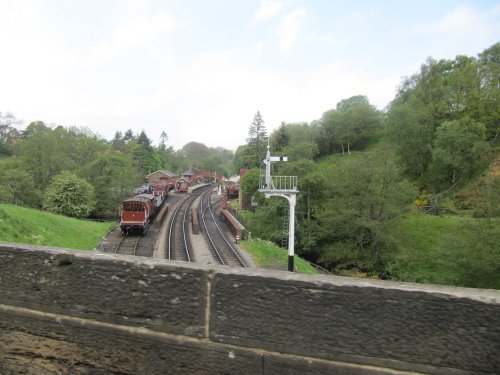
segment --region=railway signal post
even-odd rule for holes
[[[269,143],[268,142],[266,156],[263,162],[265,165],[265,175],[260,175],[259,187],[259,191],[264,194],[266,198],[273,196],[278,196],[287,199],[289,207],[288,260],[288,271],[293,272],[294,270],[294,245],[295,223],[295,211],[297,188],[297,176],[271,176],[271,162],[288,161],[286,157],[271,156]]]

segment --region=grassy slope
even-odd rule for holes
[[[489,222],[484,219],[476,219],[465,216],[436,216],[414,213],[410,213],[396,218],[388,227],[388,233],[393,239],[395,246],[393,260],[389,262],[388,271],[397,279],[418,282],[484,288],[500,289],[500,220],[496,219]]]
[[[2,229],[0,236],[0,240],[4,241],[13,242],[79,249],[84,250],[91,250],[98,244],[101,239],[115,223],[104,223],[75,219],[27,208],[12,205],[0,204],[0,225]]]
[[[254,261],[257,265],[263,268],[277,269],[286,271],[288,267],[288,255],[287,251],[267,241],[255,240],[250,241],[241,241],[241,246],[251,254]],[[320,273],[306,261],[295,255],[294,265],[299,273],[314,274]]]

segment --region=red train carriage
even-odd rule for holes
[[[153,193],[155,196],[159,196],[162,201],[165,199],[168,193],[169,183],[165,180],[160,180],[153,185]]]
[[[146,233],[150,221],[154,216],[156,209],[156,197],[152,194],[141,194],[133,197],[129,198],[122,202],[121,211],[121,219],[120,226],[123,232],[126,233],[133,231],[138,231],[142,233]]]
[[[237,199],[239,195],[239,185],[233,184],[235,185],[230,185],[226,187],[227,200],[228,199]]]
[[[183,178],[181,178],[176,181],[175,186],[176,192],[180,193],[184,193],[188,192],[189,185],[189,181]]]

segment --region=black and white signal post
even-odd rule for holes
[[[285,198],[289,203],[289,222],[288,245],[288,271],[293,272],[294,270],[294,261],[295,217],[296,195],[298,193],[297,186],[297,176],[271,176],[271,162],[288,161],[286,157],[278,157],[270,155],[270,147],[268,142],[266,157],[263,161],[265,165],[265,175],[260,177],[259,191],[264,194],[266,198],[273,196],[277,196]]]

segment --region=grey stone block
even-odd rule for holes
[[[43,311],[88,318],[107,322],[154,328],[160,331],[198,337],[205,336],[205,323],[208,271],[198,268],[169,263],[148,258],[58,250],[20,246],[12,248],[0,243],[0,303],[33,308]]]
[[[88,326],[77,327],[65,324],[25,317],[8,315],[0,313],[0,371],[1,375],[20,374],[40,375],[65,374],[78,375],[113,374],[182,375],[205,374],[226,375],[260,375],[262,370],[262,360],[260,356],[249,351],[212,344],[199,340],[168,336],[149,337],[145,334]]]
[[[388,375],[403,374],[403,372],[389,369],[378,368],[374,367],[329,361],[312,360],[309,358],[296,358],[289,356],[284,356],[266,355],[264,358],[264,375],[322,375],[326,374],[335,375]]]
[[[217,273],[214,279],[212,289],[211,340],[265,349],[272,351],[407,370],[423,370],[438,373],[463,371],[468,372],[500,373],[500,291],[490,291],[377,281],[370,281],[331,277],[312,277],[266,272],[252,272],[247,274]]]

